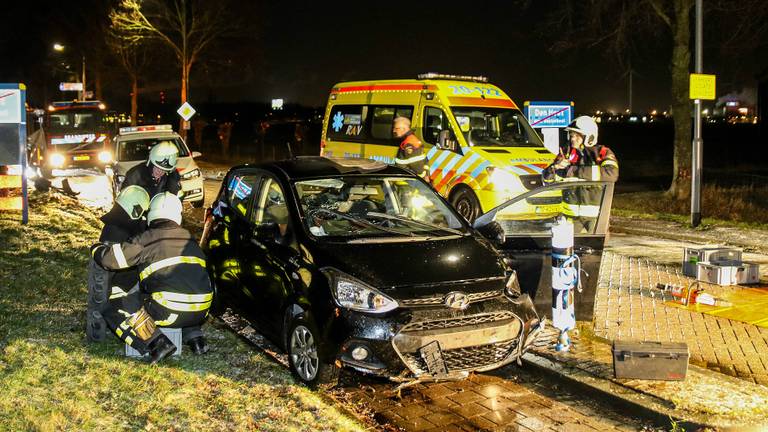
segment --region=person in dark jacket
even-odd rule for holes
[[[116,286],[126,291],[130,290],[139,280],[138,272],[134,269],[112,272],[106,270],[97,265],[91,259],[88,270],[88,295],[86,317],[86,334],[90,342],[100,342],[104,340],[106,335],[106,324],[103,315],[109,307],[108,296],[111,286]],[[115,199],[115,204],[111,210],[101,217],[104,226],[100,235],[99,242],[110,244],[123,242],[134,236],[141,234],[146,228],[146,222],[142,217],[149,207],[150,199],[146,191],[141,187],[134,185],[123,189]]]
[[[168,338],[159,331],[157,327],[182,328],[184,342],[197,354],[204,354],[208,349],[200,327],[206,318],[213,298],[213,289],[206,269],[205,256],[192,235],[180,226],[182,206],[181,201],[173,194],[166,192],[156,195],[151,201],[147,218],[149,226],[145,232],[131,240],[110,246],[103,244],[94,245],[92,252],[95,261],[105,268],[112,270],[126,269],[135,266],[139,272],[139,288],[126,293],[114,288],[110,300],[110,309],[122,314],[122,321],[110,320],[107,316],[107,322],[117,336],[142,354],[149,353],[151,362],[156,363],[171,354],[176,349]]]
[[[598,144],[598,127],[595,121],[589,116],[580,116],[564,130],[568,131],[570,147],[559,154],[551,165],[544,169],[542,173],[544,183],[548,184],[558,181],[586,180],[616,182],[619,175],[619,165],[616,157],[612,150],[605,146]],[[585,186],[571,191],[567,190],[563,191],[563,213],[578,222],[581,229],[588,232],[594,228],[594,223],[599,215],[602,193],[602,188]]]
[[[178,148],[172,141],[162,141],[151,148],[147,163],[137,165],[128,170],[121,185],[121,189],[131,185],[137,185],[145,189],[151,198],[160,193],[165,192],[169,192],[180,197],[180,199],[183,194],[180,175],[176,170],[178,155]]]
[[[398,151],[395,160],[396,165],[406,169],[423,178],[427,179],[427,173],[426,156],[424,152],[422,142],[415,136],[410,128],[411,124],[409,119],[405,117],[396,117],[393,123],[393,133],[398,140],[400,140]]]

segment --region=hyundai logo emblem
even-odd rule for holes
[[[469,304],[469,300],[467,295],[462,292],[457,291],[448,293],[444,298],[444,304],[448,307],[454,309],[463,310],[467,308]]]

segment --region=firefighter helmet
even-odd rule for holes
[[[569,132],[575,132],[584,136],[584,145],[587,147],[591,147],[597,144],[598,136],[598,128],[597,124],[591,116],[579,116],[568,126],[564,129]]]
[[[147,223],[149,224],[155,220],[162,219],[166,219],[181,224],[182,218],[182,204],[179,198],[175,195],[168,192],[163,192],[154,196],[150,202],[147,217]]]
[[[150,204],[150,198],[147,192],[142,187],[135,185],[131,185],[121,190],[115,201],[119,205],[124,209],[131,219],[136,220],[140,218],[148,209]]]
[[[151,164],[165,171],[172,171],[177,166],[178,148],[172,141],[162,141],[151,148],[148,159],[148,165]]]

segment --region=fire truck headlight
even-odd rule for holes
[[[54,153],[50,155],[49,161],[51,165],[52,166],[58,168],[63,167],[63,166],[65,162],[65,158],[62,154],[56,153]]]
[[[98,154],[98,158],[100,162],[105,163],[112,161],[112,156],[111,152],[104,150],[106,151],[102,151]]]

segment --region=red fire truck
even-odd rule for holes
[[[105,115],[105,104],[99,101],[68,101],[51,103],[44,117],[43,126],[45,133],[45,145],[37,148],[31,158],[32,162],[39,166],[43,175],[47,177],[57,174],[57,171],[78,168],[103,170],[106,165],[112,161],[111,139],[114,134],[114,125],[109,122]]]

